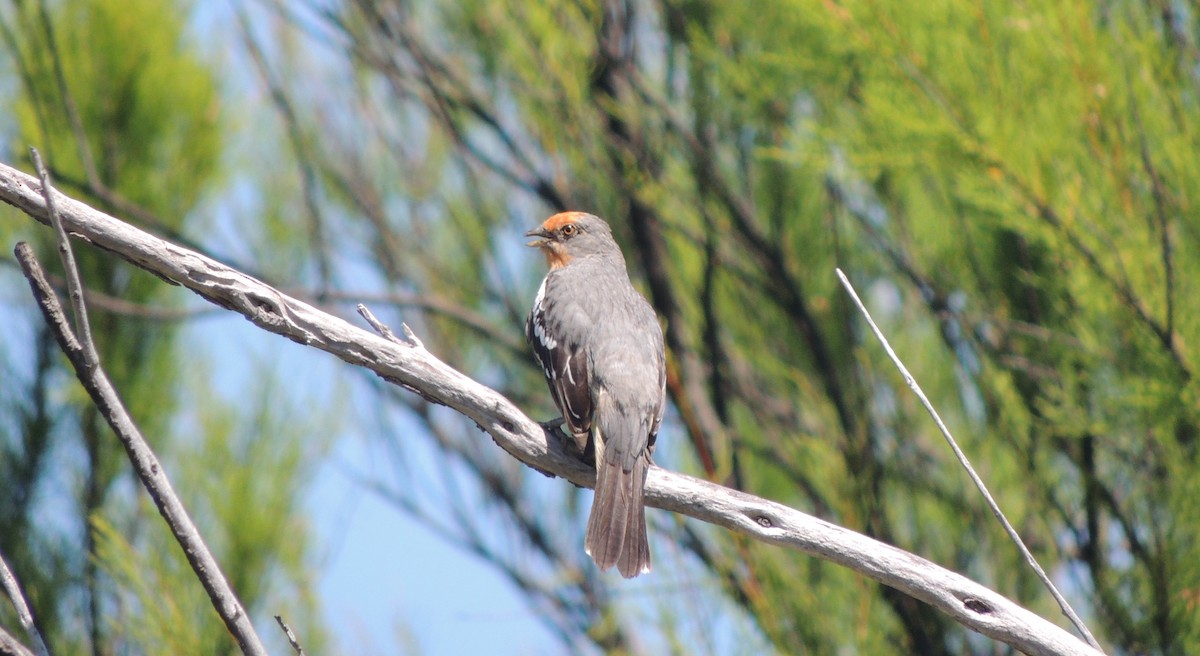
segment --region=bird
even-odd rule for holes
[[[664,337],[654,309],[632,285],[623,255],[607,222],[586,212],[571,211],[554,214],[525,236],[535,238],[526,245],[541,249],[549,266],[526,322],[526,336],[566,426],[580,452],[593,454],[596,472],[595,494],[585,533],[585,550],[602,572],[614,566],[627,579],[650,571],[651,566],[644,507],[644,485],[663,415],[666,395]]]

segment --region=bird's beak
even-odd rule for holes
[[[526,244],[531,247],[542,247],[548,242],[552,234],[542,226],[524,233],[526,237],[537,237]]]

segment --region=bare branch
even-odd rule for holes
[[[297,656],[305,656],[305,652],[291,628],[280,615],[274,615],[275,619],[283,631],[294,651],[296,652]]]
[[[356,310],[379,335],[391,342],[398,344],[403,344],[403,342],[397,338],[392,330],[385,324],[376,318],[374,314],[365,305],[360,303],[356,306]]]
[[[17,244],[15,252],[45,318],[75,370],[77,376],[104,417],[122,442],[138,476],[157,506],[223,620],[245,655],[266,656],[266,652],[252,625],[244,608],[233,592],[216,562],[174,491],[157,458],[125,409],[110,381],[97,360],[91,360],[76,338],[48,281],[30,246],[23,242]],[[47,190],[47,197],[56,192]]]
[[[390,290],[383,293],[330,290],[321,296],[322,301],[352,301],[391,305],[398,308],[412,307],[433,314],[446,317],[471,330],[497,343],[513,353],[529,360],[527,346],[523,339],[519,339],[495,326],[483,315],[469,308],[433,293],[414,293],[401,290]],[[284,290],[291,294],[293,290]]]
[[[42,192],[50,222],[55,231],[59,253],[62,260],[66,277],[68,294],[76,319],[76,328],[81,338],[81,344],[85,361],[89,367],[99,366],[99,359],[92,336],[84,299],[84,292],[68,236],[57,213],[47,170],[36,148],[31,147],[30,152],[34,165],[38,172]]]
[[[0,585],[11,601],[16,611],[18,619],[23,629],[34,645],[34,649],[39,656],[48,656],[49,652],[42,636],[36,626],[33,616],[16,579],[9,568],[1,553],[0,556]],[[4,653],[3,637],[0,637],[0,653]],[[16,644],[24,650],[23,645]]]
[[[524,463],[584,487],[594,487],[594,471],[557,441],[547,439],[544,429],[497,392],[465,376],[420,347],[397,345],[286,295],[252,277],[189,250],[173,245],[74,200],[58,195],[64,225],[93,243],[167,280],[183,285],[216,304],[238,312],[263,329],[327,352],[350,364],[366,367],[383,378],[405,386],[468,417],[487,433],[500,447]],[[781,546],[837,563],[937,608],[965,626],[1031,655],[1099,653],[1062,629],[979,584],[910,553],[780,504],[654,466],[649,473],[645,492],[647,504],[718,525],[763,542]],[[0,198],[45,223],[45,206],[32,177],[0,164]]]
[[[957,458],[981,493],[992,512],[1001,523],[1009,536],[1016,545],[1024,558],[1050,592],[1064,613],[1076,627],[1092,647],[1100,651],[1100,646],[1092,634],[1051,581],[1010,523],[965,455],[920,386],[891,347],[887,339],[875,323],[850,282],[840,268],[836,272],[843,285],[865,318],[870,327],[883,346],[887,354],[902,374],[907,384],[914,392],[933,419]]]
[[[378,320],[368,308],[362,304],[358,304],[356,308],[358,312],[371,326],[379,335],[391,342],[412,348],[424,348],[424,344],[420,340],[406,323],[402,323],[401,327],[405,337],[404,341],[395,336],[394,332],[385,324]]]

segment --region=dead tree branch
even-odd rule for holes
[[[16,246],[16,255],[46,320],[83,386],[121,441],[139,478],[164,518],[220,616],[246,656],[265,656],[266,652],[245,611],[175,492],[157,458],[125,409],[109,379],[97,360],[92,360],[68,323],[65,314],[29,244],[22,242]]]
[[[266,656],[266,652],[242,604],[235,594],[170,483],[156,456],[126,410],[101,364],[91,337],[78,270],[70,247],[65,213],[57,210],[57,200],[70,201],[49,187],[48,177],[37,152],[32,150],[41,178],[37,188],[43,199],[45,220],[54,227],[67,276],[69,293],[78,324],[72,328],[31,247],[23,242],[16,244],[15,255],[29,283],[38,306],[81,383],[122,443],[139,478],[156,505],[227,628],[246,656]]]
[[[1088,628],[1055,586],[1007,518],[981,478],[913,376],[905,366],[873,319],[845,274],[839,268],[836,273],[849,294],[889,356],[904,378],[908,385],[934,420],[958,460],[984,498],[987,505],[1016,546],[1027,563],[1047,588],[1062,610],[1089,644],[1098,650],[1100,646]]]
[[[288,296],[254,278],[187,249],[171,244],[71,199],[54,194],[66,228],[90,242],[230,310],[236,311],[263,329],[330,353],[350,364],[366,367],[376,374],[470,418],[504,450],[527,465],[586,487],[594,486],[594,472],[499,393],[458,372],[415,343],[396,344]],[[759,541],[786,547],[842,565],[939,609],[963,625],[1030,655],[1100,654],[1063,629],[977,583],[912,554],[783,505],[654,466],[646,483],[646,504],[737,531]],[[0,198],[40,221],[48,221],[37,180],[0,163]]]
[[[305,656],[306,653],[291,628],[286,622],[281,615],[274,615],[275,619],[291,645],[297,656]]]

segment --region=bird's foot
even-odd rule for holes
[[[548,433],[552,434],[557,433],[561,434],[561,426],[565,423],[565,419],[561,416],[551,420],[543,422],[538,422],[541,427]]]
[[[569,454],[590,465],[594,465],[595,458],[591,443],[586,438],[580,439],[563,429],[565,422],[564,418],[559,417],[548,421],[539,423],[549,439],[553,439],[561,443]]]
[[[570,439],[562,432],[561,427],[566,421],[560,417],[555,419],[543,422],[538,422],[545,434],[548,442],[553,441],[565,444],[569,452],[573,452],[574,441]],[[549,478],[556,478],[555,474],[549,471],[530,465],[535,470]]]

